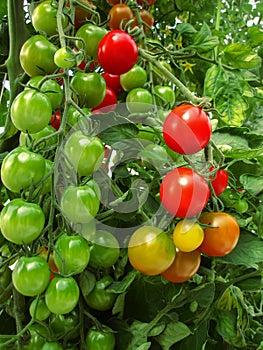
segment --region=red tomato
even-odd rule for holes
[[[98,59],[101,66],[105,71],[111,74],[118,75],[125,73],[131,69],[135,64],[137,60],[138,54],[138,49],[136,43],[133,38],[129,34],[124,31],[116,29],[118,30],[113,30],[106,34],[100,42],[98,49]]]
[[[57,130],[59,129],[60,125],[60,111],[58,111],[54,114],[53,114],[50,120],[49,124]]]
[[[105,111],[107,112],[115,110],[117,102],[117,98],[115,92],[111,88],[107,86],[106,89],[106,94],[103,100],[96,108],[97,109],[102,109],[105,113]]]
[[[106,82],[106,85],[114,90],[117,96],[123,92],[123,89],[120,82],[120,75],[114,75],[106,72],[102,74],[102,75]]]
[[[191,169],[182,167],[174,169],[167,174],[166,175],[163,180],[160,187],[160,198],[163,205],[173,216],[182,218],[194,216],[201,212],[208,202],[210,192],[208,184],[203,177]]]
[[[163,136],[165,141],[169,148],[178,153],[183,154],[193,154],[204,148],[210,140],[212,132],[211,122],[206,112],[205,112],[199,107],[188,104],[181,104],[173,109],[168,115],[164,122],[163,129]]]
[[[220,169],[216,172],[215,176],[210,176],[211,180],[212,178],[211,184],[213,188],[215,193],[217,196],[223,192],[226,188],[228,184],[228,174],[224,169]],[[211,173],[214,169],[214,168],[213,165],[210,169]]]

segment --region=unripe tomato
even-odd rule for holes
[[[11,282],[12,277],[12,273],[10,268],[6,265],[0,269],[0,304],[2,304],[6,302],[9,298],[10,297],[12,292],[10,289],[8,291],[8,287]]]
[[[125,73],[120,75],[120,83],[122,87],[125,91],[131,91],[132,89],[139,88],[143,88],[147,81],[147,74],[146,70],[142,67],[136,64],[129,71]]]
[[[49,317],[50,313],[49,309],[48,309],[44,299],[40,298],[34,298],[30,304],[29,311],[31,317],[35,317],[35,319],[41,321],[45,320]]]
[[[56,52],[54,56],[54,61],[56,65],[60,68],[64,68],[65,69],[74,67],[76,63],[76,58],[74,53],[70,48],[66,47],[60,47]]]
[[[180,251],[187,252],[194,251],[200,246],[203,241],[204,237],[204,232],[201,226],[196,222],[195,222],[188,220],[182,220],[177,223],[173,232],[173,240],[175,245]]]
[[[165,107],[172,108],[175,102],[175,93],[173,89],[169,86],[157,85],[155,86],[154,87],[154,92],[156,96],[156,103],[157,105],[165,108]]]
[[[105,328],[100,330],[95,328],[96,327],[93,327],[89,329],[89,330],[86,337],[86,343],[89,350],[114,350],[115,348],[115,342],[116,344],[115,336],[113,332]]]
[[[43,345],[42,350],[63,350],[63,349],[62,345],[58,342],[53,341],[51,342],[47,342]]]
[[[130,90],[126,97],[126,103],[127,107],[131,114],[132,113],[146,113],[153,109],[153,99],[152,95],[147,89],[143,88],[136,88],[131,90]]]
[[[108,26],[111,30],[117,29],[124,28],[125,24],[130,20],[133,19],[133,13],[130,7],[124,4],[115,4],[110,10],[108,14],[108,20],[109,18],[108,24],[107,22]]]
[[[48,125],[40,131],[36,133],[29,133],[21,132],[19,138],[19,142],[20,146],[29,147],[33,144],[34,145],[42,138],[53,134],[57,131],[50,125]],[[45,148],[52,145],[55,145],[57,141],[57,137],[53,137],[42,143],[41,142],[37,148],[37,150],[39,150]]]

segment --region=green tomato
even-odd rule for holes
[[[89,223],[95,217],[98,212],[100,205],[100,200],[97,194],[93,188],[87,184],[88,185],[76,186],[71,185],[67,188],[62,195],[61,200],[61,208],[62,212],[70,222],[75,223],[84,223],[82,224]]]
[[[35,89],[26,89],[18,94],[14,100],[11,106],[11,118],[13,123],[17,129],[24,132],[33,133],[37,133],[48,125],[50,120],[52,116],[52,107],[51,103],[49,99],[44,93],[36,91]]]
[[[94,108],[100,104],[103,100],[106,94],[106,84],[105,80],[99,73],[95,72],[86,73],[84,72],[77,72],[71,80],[71,84],[73,88],[77,94],[79,99],[79,104],[88,108]]]
[[[65,144],[64,149],[65,154],[67,158],[72,164],[75,168],[80,176],[88,176],[92,175],[92,173],[100,168],[104,155],[104,146],[102,142],[98,137],[94,136],[89,136],[85,135],[82,131],[78,130],[70,135]]]
[[[155,87],[154,85],[154,92],[156,96],[156,103],[158,106],[171,108],[174,106],[175,100],[175,93],[173,89],[169,86],[156,85]]]
[[[64,315],[63,314],[59,314],[51,313],[50,317],[49,318],[49,326],[52,331],[57,337],[62,338],[66,336],[68,340],[69,339],[73,339],[78,337],[79,335],[79,329],[78,327],[79,323],[79,319],[77,311],[73,311],[69,313]]]
[[[98,47],[101,40],[107,33],[108,32],[105,28],[101,27],[88,23],[80,27],[77,32],[76,35],[77,38],[81,38],[84,42],[85,46],[84,45],[85,55],[89,57],[90,57],[95,60],[97,60],[98,56],[97,58]],[[77,48],[80,49],[83,47],[83,43],[81,40],[77,40],[76,43]]]
[[[16,244],[28,244],[35,240],[39,236],[42,231],[44,227],[45,221],[45,217],[42,208],[38,204],[32,203],[27,202],[20,198],[17,198],[10,201],[2,210],[0,216],[0,227],[2,234],[7,240]]]
[[[147,81],[147,73],[145,69],[136,64],[132,69],[125,73],[120,75],[120,83],[122,87],[125,91],[130,91],[133,89],[143,87]]]
[[[42,75],[51,74],[57,69],[57,67],[54,61],[54,57],[56,50],[57,52],[57,47],[49,41],[44,36],[40,35],[33,35],[24,43],[20,51],[20,57],[19,55],[21,65],[23,69],[30,77],[38,75]]]
[[[76,306],[78,302],[79,298],[79,294],[80,294],[78,285],[76,281],[73,277],[55,277],[49,284],[47,289],[45,292],[45,301],[48,308],[52,313],[61,314],[66,314],[72,311]]]
[[[89,262],[90,256],[90,249],[88,243],[85,238],[84,238],[79,235],[70,236],[65,233],[63,233],[58,239],[55,244],[54,255],[54,260],[56,265],[61,273],[67,275],[79,274],[81,272],[86,268]]]
[[[94,327],[90,329],[89,330],[86,337],[86,344],[89,350],[114,350],[115,348],[115,344],[116,342],[114,333],[106,328],[101,330],[99,330]]]
[[[47,0],[40,3],[39,4],[34,10],[31,18],[32,20],[32,24],[34,28],[37,32],[42,32],[46,33],[47,36],[51,36],[57,34],[57,13],[58,11],[56,3],[53,2],[49,0]],[[68,24],[68,19],[63,13],[61,18],[62,24],[62,28],[65,28]]]
[[[40,139],[53,134],[56,132],[56,129],[50,125],[48,125],[40,131],[36,133],[32,133],[30,134],[23,132],[20,133],[19,142],[20,146],[31,147],[33,141],[33,144],[36,144]],[[55,145],[57,142],[57,137],[53,137],[44,142],[41,142],[37,148],[39,150],[43,149],[49,146]]]
[[[50,279],[50,272],[48,263],[40,256],[33,256],[29,257],[25,256],[21,256],[18,260],[12,273],[12,281],[16,290],[20,293],[25,296],[35,296],[42,293],[47,287],[49,283]]]
[[[65,69],[74,67],[75,63],[76,65],[76,60],[75,53],[69,48],[65,47],[61,47],[61,48],[57,50],[54,56],[54,61],[57,66]]]
[[[50,313],[49,309],[48,309],[44,299],[35,298],[35,300],[34,298],[30,304],[29,311],[29,312],[32,318],[35,317],[35,319],[41,321],[45,320],[49,317]]]
[[[94,287],[90,293],[85,297],[85,300],[88,306],[95,310],[102,311],[106,311],[111,309],[116,299],[116,294],[107,290],[107,287],[114,282],[112,277],[108,275],[106,275],[96,282],[96,283]]]
[[[5,187],[6,187],[13,192],[18,193],[22,190],[26,190],[32,185],[36,185],[43,178],[45,171],[45,159],[39,154],[30,151],[25,147],[17,147],[7,154],[3,161],[1,169],[1,179]]]
[[[42,350],[63,350],[63,349],[62,345],[58,342],[47,342],[43,345]]]
[[[33,324],[29,326],[28,329],[30,336],[29,340],[27,344],[22,346],[22,350],[40,350],[45,343],[48,336],[48,332],[46,327],[40,324]]]
[[[233,206],[234,206],[234,207],[238,213],[243,213],[247,212],[248,208],[249,208],[248,203],[245,199],[240,199],[236,201]]]
[[[61,105],[63,100],[63,91],[61,87],[56,80],[50,79],[44,81],[41,85],[39,84],[44,77],[44,76],[39,75],[33,77],[28,81],[27,86],[29,88],[38,88],[40,92],[44,93],[48,98],[51,104],[52,108],[53,111],[57,110]]]
[[[120,253],[120,249],[119,244],[117,240],[110,232],[102,230],[98,230],[95,235],[92,241],[92,244],[90,248],[90,260],[89,265],[95,268],[108,268],[115,264],[119,257]]]
[[[83,122],[85,126],[85,117],[76,109],[72,106],[71,105],[68,112],[67,121],[69,127],[72,127],[77,125],[77,127],[80,126],[80,123]],[[81,109],[87,116],[91,114],[91,110],[85,107]],[[79,128],[80,130],[80,127]]]
[[[141,88],[137,88],[130,90],[126,97],[126,103],[127,107],[131,114],[132,113],[145,113],[151,111],[153,107],[153,98],[151,94],[147,89]]]
[[[7,288],[11,282],[12,278],[12,273],[10,269],[7,265],[4,265],[0,270],[0,304],[2,304],[8,300],[11,295],[12,292],[10,288],[8,291],[8,288]]]

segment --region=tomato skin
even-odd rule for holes
[[[74,52],[69,48],[65,47],[60,47],[56,52],[54,56],[54,61],[56,65],[60,68],[64,68],[65,69],[74,67],[76,63],[75,56]]]
[[[49,283],[50,277],[50,273],[48,263],[42,258],[38,256],[26,257],[28,256],[21,256],[18,260],[12,273],[12,280],[15,287],[18,292],[25,296],[35,296],[42,293],[47,287]]]
[[[83,26],[79,28],[76,34],[76,37],[82,38],[85,44],[84,51],[85,49],[85,55],[95,60],[97,60],[97,56],[98,48],[100,42],[104,36],[108,33],[107,29],[88,23],[83,25]],[[77,48],[81,49],[83,45],[82,41],[77,40],[76,44]]]
[[[182,220],[177,223],[173,232],[173,240],[175,245],[180,251],[187,252],[194,251],[200,246],[203,241],[204,237],[204,232],[201,226],[196,222],[195,222],[188,220]]]
[[[161,274],[165,279],[171,282],[176,283],[181,283],[186,281],[193,277],[196,272],[198,271],[201,261],[201,256],[199,251],[195,250],[190,252],[185,252],[177,251],[175,258],[173,262],[169,268]]]
[[[58,337],[68,336],[67,337],[67,339],[73,339],[79,336],[79,328],[78,330],[79,319],[78,314],[75,310],[65,315],[63,314],[59,314],[51,313],[49,319],[49,326],[54,334]]]
[[[16,244],[27,244],[32,242],[39,236],[42,231],[44,227],[45,221],[45,217],[44,213],[42,209],[38,204],[26,202],[21,198],[15,198],[10,201],[2,210],[0,216],[0,228],[3,235],[7,240]]]
[[[227,213],[221,212],[204,212],[200,215],[199,222],[202,224],[214,226],[214,228],[204,227],[204,239],[198,250],[203,253],[210,256],[224,256],[230,253],[234,249],[238,242],[240,234],[240,230],[239,225],[237,221],[234,217]]]
[[[86,344],[89,350],[114,350],[115,348],[115,344],[116,342],[114,333],[109,331],[105,329],[99,330],[93,327],[94,328],[89,329],[89,330],[86,337]]]
[[[136,64],[126,73],[120,75],[120,83],[122,87],[125,91],[129,91],[135,88],[144,87],[144,86],[147,81],[147,74],[146,70],[142,67]]]
[[[128,254],[129,260],[132,266],[139,271],[144,274],[149,275],[157,275],[166,270],[171,264],[174,259],[175,255],[175,248],[173,242],[165,232],[160,229],[156,227],[150,226],[143,226],[136,230],[132,235],[129,242],[128,249]]]
[[[54,261],[60,272],[64,275],[72,275],[77,274],[83,271],[87,266],[89,262],[90,256],[90,249],[87,241],[82,236],[78,235],[70,236],[65,233],[63,233],[58,239],[55,244],[54,255]]]
[[[28,327],[28,330],[30,334],[30,338],[28,343],[25,345],[24,345],[22,349],[25,350],[40,350],[46,341],[46,339],[48,336],[48,332],[45,326],[35,323]]]
[[[52,74],[58,68],[54,62],[54,55],[58,48],[49,41],[42,35],[33,35],[24,43],[20,51],[20,62],[23,69],[30,77],[38,75]]]
[[[144,9],[140,9],[139,11],[139,15],[141,19],[141,21],[145,23],[143,26],[144,31],[148,31],[150,29],[147,27],[153,27],[154,23],[154,18],[153,16],[148,10]],[[134,14],[133,18],[134,20],[132,24],[132,27],[138,26],[139,25],[137,17]]]
[[[39,154],[30,151],[25,147],[19,146],[11,151],[4,159],[1,168],[1,179],[3,183],[9,190],[13,192],[18,193],[22,190],[28,189],[32,184],[35,185],[42,179],[45,173],[45,159]]]
[[[86,296],[85,295],[85,300],[88,306],[95,310],[102,311],[106,311],[111,309],[116,299],[116,294],[111,292],[106,289],[114,281],[112,277],[108,275],[104,275],[101,279],[97,281],[92,291]]]
[[[27,133],[21,132],[19,138],[19,142],[20,146],[25,147],[30,147],[32,143],[35,145],[40,139],[53,134],[56,132],[55,128],[50,125],[47,125],[47,126],[38,132],[36,133]],[[46,141],[41,143],[37,146],[37,150],[40,150],[52,145],[55,145],[57,141],[57,137],[53,137]]]
[[[99,73],[95,72],[87,73],[81,72],[77,72],[74,76],[71,81],[72,86],[78,95],[79,101],[81,106],[85,106],[88,108],[93,108],[102,102],[105,96],[106,92],[106,83],[103,77]]]
[[[54,342],[56,341],[52,342],[47,342],[43,345],[42,350],[63,350],[63,349],[62,345],[58,342]]]
[[[61,122],[60,113],[61,115],[60,111],[57,111],[57,112],[53,114],[50,120],[49,124],[54,128],[57,130],[59,130],[60,124]]]
[[[208,116],[200,107],[194,106],[190,104],[182,104],[175,107],[168,115],[164,122],[163,127],[163,136],[166,143],[172,150],[181,154],[193,154],[199,151],[205,147],[210,140],[212,132],[211,122]]]
[[[125,73],[131,69],[135,64],[137,60],[138,54],[138,49],[135,41],[129,34],[124,31],[116,29],[111,31],[104,36],[100,43],[98,47],[98,60],[102,68],[107,72],[114,75],[119,75]]]
[[[126,97],[126,103],[127,107],[131,114],[132,113],[145,113],[150,111],[153,107],[153,99],[152,95],[147,89],[141,88],[137,88],[130,90]]]
[[[110,10],[108,14],[108,18],[109,20],[107,24],[110,29],[112,30],[116,29],[120,29],[120,26],[125,26],[125,25],[129,20],[133,19],[133,13],[130,7],[124,4],[115,4]]]
[[[75,7],[75,11],[74,26],[76,30],[86,23],[87,19],[88,19],[91,17],[91,13],[87,10],[80,6],[76,4]],[[80,3],[88,7],[88,8],[96,10],[96,7],[91,1],[87,0],[79,0],[79,4]]]
[[[120,95],[123,91],[123,89],[120,82],[120,75],[115,75],[105,72],[102,75],[106,82],[106,85],[112,89],[113,89],[116,95]]]
[[[48,308],[51,312],[58,314],[66,314],[72,311],[76,306],[78,302],[79,298],[79,288],[77,283],[73,277],[55,277],[50,283],[45,293],[45,301]]]
[[[87,176],[92,175],[94,171],[98,170],[101,165],[103,159],[104,153],[104,146],[101,140],[96,136],[90,136],[84,135],[83,131],[77,130],[72,133],[67,140],[64,147],[64,151],[69,160],[77,171],[80,176]]]
[[[36,298],[32,300],[31,304],[30,302],[29,312],[31,317],[34,317],[35,315],[35,319],[41,321],[45,320],[49,317],[50,313],[49,309],[48,309],[44,300],[40,298],[39,300]]]
[[[156,85],[154,87],[154,92],[156,95],[156,103],[158,106],[167,107],[167,106],[171,108],[172,108],[175,102],[175,93],[173,89],[170,86]]]
[[[114,91],[114,90],[107,86],[106,89],[106,93],[104,98],[102,102],[97,106],[96,105],[96,109],[101,109],[105,112],[109,112],[114,110],[116,109],[117,101],[117,97]]]
[[[162,182],[160,188],[160,198],[163,205],[170,213],[176,217],[183,218],[192,217],[198,214],[203,210],[207,203],[209,198],[210,192],[208,184],[204,178],[190,168],[181,167],[174,169],[168,173],[167,173]]]
[[[220,169],[216,171],[215,177],[211,176],[212,179],[211,184],[215,193],[217,196],[221,194],[226,188],[228,184],[228,174],[224,169]],[[208,170],[213,171],[214,169],[214,167],[210,167],[210,169]]]

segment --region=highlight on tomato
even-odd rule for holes
[[[178,222],[175,227],[173,233],[173,240],[176,247],[177,248],[181,251],[186,252],[194,251],[195,250],[200,246],[204,239],[204,232],[202,228],[196,221],[188,220],[185,219]]]

